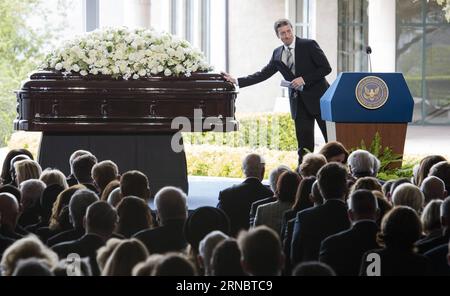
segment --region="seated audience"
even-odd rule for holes
[[[316,176],[321,167],[323,167],[327,162],[326,157],[321,154],[320,154],[309,153],[304,156],[302,161],[299,167],[299,173],[303,179],[304,178],[314,176]]]
[[[433,275],[438,276],[450,276],[450,240],[449,242],[432,249],[424,254],[430,261],[433,267]]]
[[[134,276],[151,276],[153,273],[157,265],[158,265],[161,260],[165,258],[165,256],[160,254],[154,254],[147,257],[146,261],[138,263],[133,269],[132,274]]]
[[[33,156],[32,156],[31,152],[26,149],[13,149],[8,152],[3,161],[3,163],[2,170],[0,178],[0,182],[2,185],[6,185],[11,184],[9,185],[18,186],[15,182],[14,166],[11,162],[13,158],[19,155],[22,155],[26,157],[22,158],[23,159],[29,159],[33,160]]]
[[[28,276],[26,277],[33,276],[54,276],[54,274],[46,264],[39,259],[35,258],[27,258],[29,259],[24,259],[19,261],[16,265],[16,267],[12,274],[12,276]]]
[[[373,191],[377,191],[382,192],[382,186],[378,180],[379,179],[377,179],[373,177],[362,177],[358,179],[357,179],[351,189],[351,192],[362,189]]]
[[[442,200],[433,200],[425,207],[423,212],[421,216],[421,220],[425,237],[419,240],[416,244],[421,244],[425,242],[440,236],[442,235],[441,214],[440,210],[443,202]]]
[[[94,155],[90,154],[84,154],[77,157],[73,161],[73,173],[76,179],[79,184],[83,184],[85,186],[89,189],[97,193],[98,191],[95,185],[94,186],[94,181],[91,175],[92,167],[97,163],[97,159]]]
[[[16,176],[16,184],[19,186],[24,181],[31,179],[39,179],[39,178],[41,174],[42,170],[39,164],[35,161],[26,159],[27,160],[21,160],[14,163],[14,168]]]
[[[9,239],[14,240],[22,239],[22,235],[17,233],[16,230],[17,222],[19,217],[20,211],[19,204],[16,199],[12,194],[8,193],[0,193],[0,218],[1,216],[0,224],[0,235]]]
[[[118,180],[114,180],[110,182],[109,182],[104,189],[101,194],[100,200],[104,201],[108,201],[108,198],[110,194],[114,189],[119,188],[119,192],[120,190],[120,181]]]
[[[20,184],[22,212],[19,218],[18,223],[20,226],[25,227],[29,225],[35,224],[39,222],[39,211],[40,199],[42,194],[46,187],[45,183],[39,180],[35,179],[30,179],[25,181]]]
[[[450,162],[448,161],[441,161],[430,168],[429,176],[433,176],[437,177],[443,181],[445,185],[445,190],[448,192],[446,193],[450,192]]]
[[[40,199],[39,212],[40,220],[37,224],[31,225],[26,227],[26,230],[35,233],[37,229],[41,228],[48,227],[54,203],[56,201],[57,197],[63,190],[61,186],[56,184],[52,184],[54,185],[47,186],[42,193]]]
[[[158,262],[154,268],[152,275],[155,276],[196,276],[197,274],[195,267],[184,255],[175,253],[170,253],[163,256]]]
[[[97,264],[99,268],[100,272],[102,272],[105,266],[107,261],[113,252],[116,248],[122,241],[122,239],[116,238],[113,237],[106,241],[106,244],[98,249],[96,259]]]
[[[151,192],[149,186],[149,182],[147,176],[139,171],[135,170],[133,171],[129,171],[125,173],[121,176],[120,183],[120,187],[121,193],[123,197],[130,196],[135,196],[140,198],[147,202],[148,202],[151,197]]]
[[[80,156],[88,154],[92,155],[92,153],[88,151],[84,150],[75,150],[70,156],[69,160],[70,170],[70,174],[67,178],[66,180],[68,184],[69,187],[74,185],[78,184],[78,182],[74,174],[74,170],[73,165],[75,159]]]
[[[429,174],[431,167],[436,164],[442,161],[446,161],[446,160],[443,156],[437,155],[429,155],[422,159],[419,164],[419,168],[418,172],[416,176],[415,185],[419,186],[420,187],[421,186],[423,181]]]
[[[199,252],[198,263],[204,271],[204,276],[212,276],[211,264],[212,254],[216,246],[222,241],[230,237],[219,231],[213,231],[208,234],[200,241],[199,248]]]

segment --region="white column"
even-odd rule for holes
[[[311,2],[311,26],[312,38],[316,40],[324,52],[332,68],[332,73],[327,76],[327,80],[331,83],[335,80],[337,73],[338,45],[338,0],[316,0]]]
[[[127,27],[134,28],[141,27],[146,28],[150,28],[150,24],[151,0],[126,0],[124,7],[125,23]]]
[[[374,72],[395,72],[396,60],[396,1],[388,0],[369,0],[368,16],[369,22],[369,44],[372,49],[372,64]]]

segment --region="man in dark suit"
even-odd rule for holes
[[[65,259],[69,254],[73,253],[78,254],[81,258],[88,257],[92,269],[93,275],[101,275],[96,260],[97,250],[105,244],[108,239],[112,236],[117,223],[118,218],[116,210],[106,202],[102,201],[97,201],[88,207],[85,220],[85,224],[86,234],[77,240],[61,243],[52,247],[53,251],[58,254],[60,260]]]
[[[314,151],[314,120],[316,120],[326,141],[327,139],[325,122],[321,119],[320,104],[320,99],[327,89],[329,85],[325,78],[325,76],[331,73],[332,69],[324,53],[315,40],[299,38],[294,35],[293,27],[289,20],[285,19],[281,19],[275,22],[274,27],[277,37],[282,41],[283,45],[275,49],[269,63],[260,71],[248,76],[236,79],[232,77],[227,73],[223,73],[225,79],[242,87],[253,85],[263,81],[273,76],[276,72],[280,72],[286,80],[291,82],[289,91],[291,114],[295,122],[296,133],[298,145],[299,164],[306,150]]]
[[[223,210],[229,217],[231,226],[231,235],[236,236],[241,229],[247,230],[249,227],[249,216],[252,203],[258,200],[273,196],[273,192],[261,183],[264,177],[265,165],[261,156],[257,154],[250,154],[245,157],[242,165],[244,173],[247,178],[243,183],[231,187],[224,190],[219,193],[219,202],[217,207]]]
[[[157,211],[157,217],[160,227],[141,231],[133,236],[143,242],[147,248],[150,254],[163,254],[169,252],[182,252],[187,246],[187,242],[184,236],[184,226],[188,213],[186,201],[186,194],[177,188],[171,187],[165,187],[158,192],[155,197],[155,204]]]
[[[320,191],[326,203],[322,205],[304,210],[298,213],[295,221],[291,247],[291,262],[293,266],[301,262],[310,261],[317,261],[319,257],[319,252],[321,241],[329,236],[345,230],[350,227],[350,222],[347,215],[347,207],[344,201],[344,198],[348,190],[346,181],[347,175],[347,169],[341,164],[332,162],[327,164],[320,169],[318,173],[318,182]]]
[[[367,251],[380,248],[376,240],[378,229],[376,222],[378,211],[377,200],[370,190],[356,190],[351,196],[349,200],[349,206],[348,215],[353,224],[352,228],[329,237],[322,241],[320,249],[320,255],[319,260],[327,264],[340,276],[358,276],[360,269],[362,257]]]

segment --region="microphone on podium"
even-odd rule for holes
[[[369,72],[372,72],[372,68],[371,57],[372,50],[370,46],[367,46],[366,49],[366,54],[368,55],[369,67]]]

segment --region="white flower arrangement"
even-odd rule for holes
[[[126,80],[154,76],[178,76],[182,75],[189,76],[195,72],[204,72],[212,70],[211,66],[207,63],[203,54],[197,49],[191,46],[189,42],[177,38],[167,33],[159,33],[152,29],[107,28],[94,31],[64,43],[63,46],[48,55],[42,68],[60,70],[63,74],[78,73],[82,76],[103,74],[117,78],[121,77]]]

